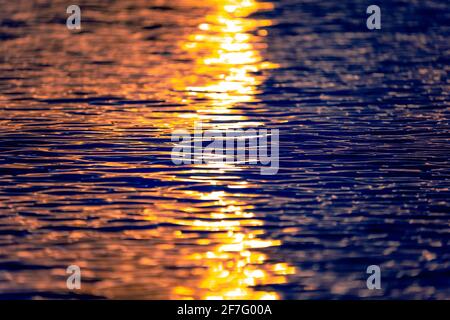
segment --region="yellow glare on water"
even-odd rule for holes
[[[221,130],[251,126],[256,127],[261,124],[251,122],[235,108],[236,104],[257,101],[258,88],[264,80],[261,71],[275,66],[264,60],[257,46],[264,47],[262,39],[258,29],[270,25],[270,21],[250,19],[246,17],[262,7],[267,7],[271,4],[262,4],[252,0],[225,0],[219,2],[214,12],[210,13],[198,27],[198,32],[190,36],[182,46],[191,56],[196,56],[194,65],[197,76],[186,79],[179,79],[180,90],[189,93],[194,100],[200,98],[209,100],[207,107],[196,109],[197,115],[190,114],[190,119],[216,123],[215,130]],[[268,290],[255,290],[254,286],[285,282],[285,276],[292,272],[292,268],[284,264],[275,265],[267,262],[267,257],[263,249],[277,246],[281,244],[278,240],[262,239],[263,230],[254,229],[265,224],[250,210],[254,207],[249,205],[243,196],[220,191],[202,193],[193,191],[185,191],[186,197],[210,202],[212,207],[216,207],[203,219],[182,218],[175,216],[167,221],[188,227],[190,231],[209,236],[208,241],[200,241],[207,250],[195,252],[181,258],[187,258],[202,265],[201,277],[197,282],[184,284],[173,288],[173,299],[276,299],[280,298],[276,292]],[[233,166],[219,161],[201,165],[199,171],[206,173],[225,173]],[[212,185],[220,185],[221,181],[208,175],[208,182]],[[247,183],[239,183],[236,187],[245,188]],[[236,120],[231,124],[224,120]],[[214,236],[205,232],[214,232]],[[184,234],[179,235],[182,239]]]
[[[195,63],[197,71],[201,74],[208,74],[207,78],[196,81],[184,88],[193,96],[210,99],[209,110],[197,110],[200,113],[218,109],[222,113],[229,113],[237,103],[256,101],[255,95],[259,92],[257,88],[263,80],[261,76],[254,76],[258,72],[275,66],[264,62],[256,45],[264,46],[258,35],[253,34],[259,28],[270,25],[270,21],[250,19],[245,17],[261,8],[271,8],[269,3],[262,4],[251,0],[226,0],[218,2],[216,10],[205,18],[206,21],[198,26],[198,32],[190,36],[188,41],[183,44],[183,48],[197,57]],[[213,116],[210,120],[215,120]]]

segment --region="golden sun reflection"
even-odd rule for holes
[[[263,249],[281,245],[280,241],[263,239],[263,221],[257,218],[252,211],[254,207],[247,202],[248,195],[223,191],[203,192],[183,191],[182,199],[192,199],[204,201],[212,209],[202,216],[195,215],[196,208],[183,207],[181,216],[179,204],[167,203],[160,203],[155,207],[146,211],[147,219],[161,222],[163,216],[164,222],[184,226],[173,235],[178,239],[188,239],[192,233],[198,233],[200,239],[196,240],[196,249],[185,253],[180,259],[190,261],[195,266],[201,266],[198,276],[174,287],[171,298],[178,299],[277,299],[281,297],[273,290],[256,290],[255,286],[271,285],[285,283],[287,275],[294,273],[294,268],[285,263],[269,263],[268,258]],[[264,61],[259,50],[265,47],[263,39],[267,33],[262,27],[270,25],[270,21],[246,18],[252,13],[260,9],[272,8],[270,3],[262,4],[252,0],[225,0],[216,3],[215,11],[205,17],[205,21],[198,26],[198,32],[190,35],[187,41],[181,45],[184,50],[196,58],[194,64],[195,76],[174,79],[176,89],[188,93],[187,103],[204,99],[208,101],[204,106],[196,109],[196,113],[189,115],[190,120],[203,122],[219,130],[248,127],[255,128],[263,124],[251,121],[238,110],[234,108],[236,104],[257,101],[258,87],[264,80],[261,71],[275,66],[271,63]],[[190,179],[202,181],[201,175],[195,177],[196,173],[207,174],[208,179],[203,178],[203,182],[213,185],[222,185],[226,184],[217,173],[228,174],[232,165],[221,162],[207,165],[195,165],[196,169],[192,169]],[[247,182],[229,183],[228,188],[243,189],[247,187]],[[206,248],[202,251],[197,249]]]
[[[39,191],[15,196],[16,202],[9,209],[17,213],[32,210],[45,217],[61,211],[74,218],[55,221],[51,228],[63,227],[73,231],[63,232],[55,231],[38,240],[51,243],[68,240],[85,276],[100,280],[83,283],[82,292],[108,298],[195,299],[275,299],[282,298],[269,286],[287,282],[287,276],[296,271],[280,257],[269,256],[282,243],[267,236],[264,222],[257,212],[256,201],[267,203],[267,197],[250,192],[255,186],[236,173],[242,170],[238,165],[221,161],[185,166],[177,166],[169,162],[173,145],[169,139],[174,130],[191,128],[201,120],[204,129],[222,130],[261,127],[263,123],[248,117],[242,110],[254,108],[268,69],[277,67],[264,59],[265,39],[270,20],[251,18],[252,13],[273,7],[271,3],[259,3],[254,0],[206,0],[201,3],[190,0],[173,0],[176,10],[148,10],[148,1],[136,1],[141,7],[128,8],[125,2],[114,2],[107,9],[116,12],[132,12],[119,17],[122,21],[112,34],[109,25],[99,24],[94,31],[77,34],[80,54],[74,54],[71,50],[59,51],[59,40],[55,43],[54,34],[63,34],[64,47],[73,48],[73,36],[56,30],[36,34],[36,42],[17,39],[18,44],[9,41],[13,53],[27,45],[30,52],[43,54],[38,61],[49,68],[55,62],[53,73],[44,72],[42,76],[30,79],[38,83],[30,86],[27,72],[18,83],[18,88],[33,88],[31,103],[24,108],[22,99],[8,100],[9,108],[0,112],[4,131],[25,132],[25,136],[38,140],[39,153],[49,154],[38,159],[50,169],[26,173],[30,188],[38,186]],[[14,213],[17,224],[38,230],[48,223],[33,217],[24,218]],[[50,251],[44,249],[31,254],[25,250],[14,250],[13,257],[46,260]],[[43,271],[44,281],[25,280],[42,291],[54,280]],[[146,27],[136,32],[130,25],[140,12]],[[19,162],[8,164],[8,169],[28,171],[30,165]],[[50,254],[55,257],[67,257],[66,247],[58,246]],[[48,186],[49,174],[64,182]],[[186,8],[196,10],[192,17],[186,14]],[[35,50],[43,44],[53,50]],[[54,169],[59,160],[64,165],[62,169]],[[32,151],[29,161],[37,161]],[[98,255],[99,250],[109,253]],[[166,26],[168,20],[174,26]]]
[[[277,246],[281,244],[278,240],[261,239],[265,231],[257,228],[263,226],[263,222],[255,217],[251,210],[254,206],[248,205],[241,194],[227,194],[223,192],[212,192],[202,193],[194,191],[185,191],[185,199],[197,199],[207,201],[209,205],[219,208],[209,213],[208,218],[196,218],[192,219],[189,208],[184,208],[185,215],[175,214],[177,204],[170,203],[160,204],[155,208],[146,210],[145,214],[148,220],[174,224],[183,226],[183,231],[179,230],[173,233],[176,239],[189,239],[194,232],[208,236],[196,240],[196,249],[179,258],[185,262],[189,260],[192,265],[200,268],[201,272],[196,276],[180,285],[174,286],[171,298],[176,299],[277,299],[281,297],[274,291],[266,290],[255,290],[254,286],[287,283],[286,275],[295,273],[295,269],[285,263],[269,263],[267,255],[259,250]],[[200,253],[198,248],[208,248]]]
[[[271,24],[270,20],[260,20],[245,18],[250,14],[262,9],[272,9],[272,3],[261,3],[251,0],[225,0],[216,3],[215,11],[205,17],[205,22],[198,25],[198,32],[191,35],[186,42],[181,45],[192,56],[196,56],[195,65],[195,72],[197,76],[181,80],[176,83],[176,87],[187,92],[196,99],[207,99],[211,102],[202,109],[198,109],[194,118],[201,120],[219,121],[231,119],[240,122],[242,127],[246,125],[246,117],[237,115],[232,107],[239,103],[256,101],[255,96],[258,92],[258,86],[263,82],[263,77],[257,74],[263,70],[277,66],[262,59],[259,49],[264,48],[265,44],[262,40],[268,32],[262,28]],[[224,123],[219,128],[227,128]]]

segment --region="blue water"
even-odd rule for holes
[[[222,63],[206,65],[198,57],[214,55],[228,34],[204,30],[205,37],[191,39],[201,24],[218,17],[216,4],[187,1],[119,1],[107,5],[81,0],[83,25],[81,33],[65,29],[65,1],[13,2],[0,0],[0,285],[0,298],[224,298],[262,298],[266,294],[278,299],[450,299],[450,227],[450,99],[449,95],[450,5],[444,1],[385,1],[381,4],[382,30],[366,29],[368,1],[273,1],[274,8],[261,8],[245,16],[228,16],[232,23],[249,23],[243,33],[249,37],[243,48],[257,57],[250,78],[237,80],[247,93],[219,95],[207,85],[220,83],[220,76],[239,66]],[[170,160],[173,128],[190,128],[192,114],[199,114],[213,126],[247,123],[280,130],[280,170],[276,176],[260,176],[258,167],[242,166],[220,170],[194,165],[175,166]],[[67,290],[65,268],[72,264],[82,267],[82,290]],[[368,265],[380,265],[382,290],[367,290]],[[198,52],[185,46],[187,42],[198,45]],[[201,87],[206,94],[200,94],[191,87]]]

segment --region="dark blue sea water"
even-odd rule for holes
[[[450,5],[445,1],[382,1],[380,30],[366,29],[368,1],[278,1],[259,3],[252,0],[160,1],[78,1],[82,11],[82,31],[66,29],[66,1],[0,1],[0,298],[104,298],[345,299],[450,299],[450,271],[450,96]],[[198,120],[220,131],[235,127],[280,129],[280,171],[274,176],[262,176],[258,167],[247,165],[212,167],[200,164],[174,165],[171,160],[171,135],[175,129],[191,129]],[[82,270],[82,290],[69,290],[66,286],[66,267],[77,264]],[[367,290],[368,265],[380,265],[382,290]]]

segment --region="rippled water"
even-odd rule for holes
[[[0,1],[0,298],[198,298],[282,299],[331,298],[450,298],[449,263],[450,133],[449,62],[450,8],[445,1],[387,1],[382,4],[382,30],[367,31],[365,1],[291,1],[257,2],[253,0],[157,1],[78,1],[82,11],[82,31],[70,31],[65,27],[67,1]],[[174,129],[190,129],[199,120],[213,128],[276,128],[280,130],[280,172],[274,176],[260,176],[259,168],[248,165],[215,166],[172,164],[170,137]],[[82,268],[82,290],[70,292],[66,287],[66,267],[74,263]],[[383,290],[366,289],[366,267],[372,264],[381,265]]]

